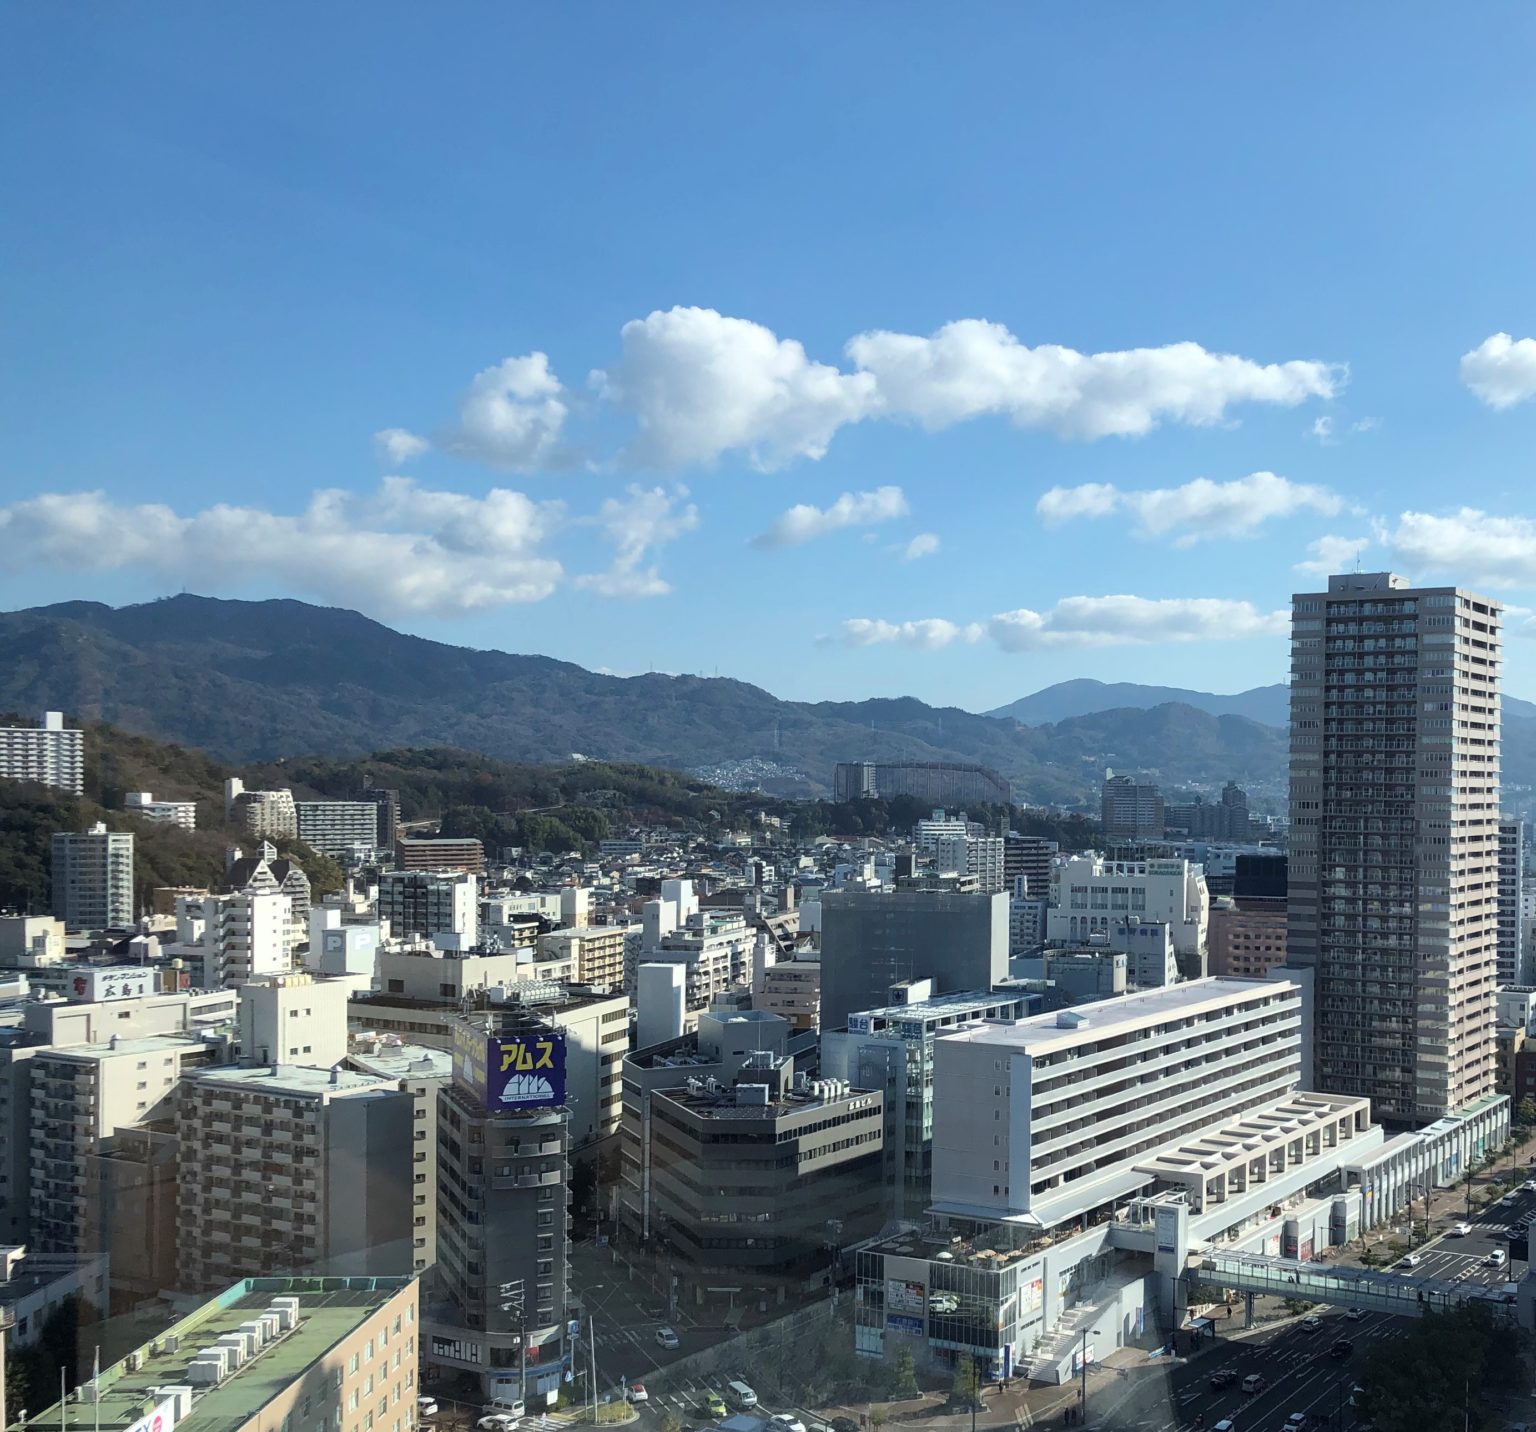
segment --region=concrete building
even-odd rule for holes
[[[846,1030],[825,1032],[821,1038],[821,1071],[825,1078],[844,1081],[852,1087],[882,1090],[884,1099],[883,1176],[890,1219],[919,1219],[932,1201],[933,1053],[937,1036],[976,1020],[1012,1020],[1024,1017],[1038,1005],[1038,998],[1024,993],[969,991],[932,996],[930,982],[921,981],[900,991],[906,998],[878,1009],[856,1012],[848,1017]]]
[[[1225,786],[1218,801],[1209,803],[1197,795],[1194,801],[1167,805],[1164,812],[1165,828],[1169,833],[1177,831],[1192,839],[1239,842],[1250,839],[1252,827],[1247,793],[1230,780]]]
[[[1077,944],[1132,915],[1169,924],[1181,974],[1188,979],[1202,977],[1206,968],[1209,898],[1200,866],[1181,859],[1111,860],[1092,854],[1072,856],[1056,865],[1053,903],[1047,918],[1047,944]]]
[[[240,1278],[314,1272],[338,1276],[409,1274],[412,1267],[412,1198],[415,1177],[428,1172],[414,1163],[414,1099],[394,1080],[352,1072],[278,1063],[260,1068],[216,1069],[189,1076],[175,1105],[175,1126],[179,1144],[180,1286],[189,1291],[208,1291]]]
[[[452,1055],[446,1051],[402,1042],[395,1036],[354,1038],[346,1058],[347,1067],[366,1075],[397,1080],[401,1089],[409,1093],[413,1099],[412,1198],[412,1270],[420,1276],[435,1266],[437,1257],[437,1106],[439,1093],[452,1079]]]
[[[195,801],[156,800],[151,792],[129,792],[124,795],[124,809],[128,813],[153,822],[175,825],[182,829],[190,831],[196,829],[196,805]]]
[[[1010,832],[1004,839],[1004,872],[1006,887],[1018,898],[1049,898],[1051,886],[1051,869],[1059,850],[1058,842],[1052,840]],[[1022,889],[1017,888],[1016,883],[1021,875],[1026,882]]]
[[[935,842],[935,864],[937,869],[971,877],[976,883],[976,889],[983,894],[999,893],[1005,889],[1005,844],[1001,836],[942,836]]]
[[[212,988],[236,988],[249,980],[287,973],[293,968],[290,937],[292,908],[290,898],[278,890],[248,890],[232,894],[203,896],[195,902],[199,914],[192,914],[192,901],[186,905],[189,918],[202,918],[201,947],[204,953],[204,986]]]
[[[106,1309],[108,1287],[104,1260],[98,1257],[56,1256],[30,1253],[25,1247],[0,1245],[0,1327],[6,1328],[7,1353],[37,1345],[44,1325],[53,1313],[77,1298],[93,1309]]]
[[[1105,841],[1112,842],[1162,838],[1165,828],[1165,807],[1160,787],[1151,783],[1139,782],[1132,776],[1108,774],[1103,784],[1101,795],[1102,818]]]
[[[298,834],[296,805],[291,792],[286,789],[263,791],[245,790],[242,779],[232,777],[225,781],[225,809],[227,822],[241,826],[253,837],[296,838]]]
[[[417,1422],[418,1284],[410,1277],[247,1279],[228,1287],[91,1379],[96,1393],[87,1415],[80,1392],[68,1404],[29,1409],[29,1426],[87,1420],[100,1432],[154,1432],[179,1425],[207,1432],[318,1432],[411,1432]]]
[[[1521,917],[1521,897],[1525,863],[1523,822],[1516,820],[1500,821],[1499,834],[1497,936],[1497,981],[1499,985],[1525,983],[1532,975],[1525,953],[1525,923]]]
[[[52,913],[71,931],[95,931],[132,926],[135,916],[134,883],[134,834],[112,831],[99,821],[87,832],[58,832],[52,836]]]
[[[629,927],[625,925],[596,926],[590,924],[544,932],[537,937],[539,954],[571,966],[573,978],[583,984],[623,987],[625,947]],[[585,895],[589,893],[582,889],[571,893]]]
[[[1008,898],[1002,894],[954,894],[920,888],[872,891],[824,891],[821,898],[822,1029],[829,1032],[842,1028],[851,1013],[885,1005],[891,987],[930,978],[936,993],[991,987],[1008,976]]]
[[[290,1064],[329,1068],[345,1058],[348,1048],[347,1013],[348,986],[343,980],[319,979],[305,971],[261,976],[244,983],[239,990],[239,1020],[240,1063],[246,1066]]]
[[[454,1030],[454,1077],[438,1093],[438,1283],[444,1295],[427,1310],[427,1371],[433,1375],[456,1371],[475,1377],[483,1396],[513,1398],[558,1391],[567,1355],[567,1233],[568,1126],[558,1034],[522,1009],[508,1009],[460,1023]],[[526,1062],[528,1074],[515,1073]]]
[[[821,966],[819,958],[804,957],[778,961],[761,969],[760,978],[754,980],[753,1007],[783,1017],[795,1032],[815,1031],[820,1028],[820,1000]]]
[[[401,806],[399,790],[385,788],[367,788],[362,793],[362,799],[374,802],[378,812],[377,819],[378,846],[382,849],[393,849],[401,828]]]
[[[1261,978],[1284,965],[1287,958],[1287,909],[1285,900],[1220,897],[1212,903],[1208,923],[1209,968],[1212,975],[1246,978]]]
[[[398,836],[395,843],[397,869],[404,871],[439,871],[460,870],[479,875],[485,872],[485,860],[482,842],[472,838],[418,838]]]
[[[378,890],[377,912],[380,919],[388,922],[390,933],[397,938],[423,937],[434,941],[450,933],[462,949],[475,946],[479,938],[478,879],[474,874],[420,870],[380,872]]]
[[[55,711],[44,712],[39,727],[0,727],[0,779],[35,782],[65,790],[78,797],[83,794],[84,755],[82,730],[65,728],[63,713]]]
[[[0,969],[33,968],[59,962],[64,958],[66,929],[63,921],[50,916],[0,915]]]
[[[718,1297],[723,1279],[755,1289],[786,1288],[828,1271],[838,1247],[875,1234],[883,1220],[884,1201],[882,1184],[883,1096],[878,1090],[852,1088],[840,1081],[796,1079],[788,1057],[753,1055],[736,1074],[733,1087],[713,1087],[696,1079],[650,1095],[652,1227],[662,1244],[678,1260],[686,1290],[699,1302]]]
[[[963,812],[952,818],[942,809],[935,809],[931,816],[918,820],[913,828],[913,845],[920,854],[931,857],[938,855],[940,841],[946,839],[962,840],[974,832],[972,823],[967,820]]]
[[[315,850],[331,856],[346,856],[361,851],[370,854],[379,848],[379,803],[370,800],[352,801],[296,801],[295,810],[298,838]]]
[[[285,950],[292,958],[308,939],[311,887],[307,874],[296,861],[278,856],[276,849],[268,842],[262,841],[254,855],[247,856],[236,846],[226,852],[226,884],[231,891],[249,893],[279,892],[288,898],[288,908],[285,935]]]
[[[750,990],[757,933],[742,912],[717,908],[704,909],[664,897],[645,906],[642,936],[633,949],[626,948],[626,987],[634,988],[638,977],[633,973],[640,963],[675,963],[685,967],[685,997],[688,1010],[699,1011],[734,989]]]
[[[1288,939],[1290,963],[1316,971],[1316,1076],[1320,1090],[1368,1098],[1384,1122],[1425,1124],[1479,1101],[1495,1087],[1494,1008],[1498,946],[1500,605],[1457,588],[1415,588],[1389,572],[1331,576],[1327,590],[1293,597],[1291,707],[1292,721]]]

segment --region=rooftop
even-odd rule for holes
[[[927,999],[854,1012],[849,1018],[868,1021],[871,1031],[890,1023],[918,1021],[931,1022],[947,1020],[968,1011],[1024,1002],[1025,996],[1022,991],[1005,993],[982,990],[972,990],[935,995]]]
[[[417,1044],[397,1043],[384,1045],[374,1050],[354,1049],[349,1052],[348,1059],[362,1071],[388,1078],[451,1078],[453,1066],[452,1055],[446,1051]]]
[[[946,1041],[966,1041],[985,1044],[1016,1052],[1035,1054],[1097,1041],[1136,1028],[1230,1008],[1236,1003],[1257,1002],[1277,995],[1298,992],[1298,987],[1285,980],[1217,976],[1126,994],[1012,1021],[992,1021],[966,1026],[941,1036]]]
[[[47,1057],[97,1062],[111,1058],[163,1054],[176,1050],[203,1049],[208,1047],[205,1041],[194,1034],[153,1036],[136,1039],[126,1039],[115,1036],[107,1043],[51,1048],[45,1051]]]
[[[129,1373],[126,1360],[101,1371],[99,1404],[77,1403],[71,1420],[107,1432],[122,1432],[162,1400],[153,1389],[187,1384],[187,1366],[196,1353],[266,1311],[276,1297],[297,1297],[299,1308],[297,1325],[270,1343],[216,1387],[195,1390],[191,1410],[177,1422],[178,1432],[227,1432],[244,1424],[415,1280],[410,1278],[361,1277],[355,1278],[265,1278],[244,1280],[218,1295],[134,1354],[141,1364]],[[47,1411],[29,1410],[28,1423],[35,1428],[61,1419],[56,1405]],[[164,1349],[166,1335],[175,1335],[179,1346],[172,1352]]]
[[[723,1085],[714,1080],[693,1079],[683,1086],[653,1091],[653,1098],[664,1098],[705,1119],[775,1119],[820,1109],[846,1106],[851,1110],[869,1106],[877,1116],[883,1104],[883,1095],[876,1091],[853,1088],[838,1080],[813,1081],[806,1087],[780,1095],[766,1084],[743,1083],[735,1085]]]
[[[252,1092],[318,1097],[348,1096],[376,1091],[390,1091],[394,1086],[389,1079],[347,1070],[282,1064],[240,1069],[221,1068],[198,1073],[192,1081],[196,1086],[211,1085],[250,1088]]]

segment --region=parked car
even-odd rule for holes
[[[1283,1432],[1306,1432],[1312,1425],[1311,1419],[1306,1412],[1299,1411],[1291,1413],[1285,1424]]]
[[[1310,1333],[1318,1331],[1322,1326],[1322,1321],[1320,1317],[1314,1314],[1309,1314],[1302,1319],[1300,1326],[1302,1331]]]
[[[1236,1432],[1236,1425],[1235,1421],[1229,1418],[1223,1418],[1214,1425],[1211,1432]]]
[[[511,1418],[514,1423],[522,1418],[526,1412],[525,1404],[522,1398],[499,1397],[484,1405],[483,1413],[487,1415],[497,1415]]]
[[[655,1335],[655,1342],[665,1350],[678,1350],[680,1346],[680,1340],[675,1330],[670,1327],[664,1326],[657,1329]]]
[[[717,1393],[709,1392],[703,1398],[700,1405],[705,1414],[712,1419],[722,1419],[729,1414],[724,1401]]]
[[[1353,1344],[1348,1338],[1339,1338],[1332,1344],[1329,1355],[1337,1359],[1342,1359],[1351,1355],[1353,1350]]]
[[[1211,1374],[1209,1380],[1209,1385],[1212,1390],[1220,1390],[1229,1386],[1238,1380],[1237,1370],[1229,1367],[1218,1369]]]
[[[1241,1385],[1241,1391],[1246,1394],[1256,1394],[1262,1392],[1267,1386],[1267,1381],[1262,1375],[1256,1373],[1245,1376]]]
[[[514,1432],[519,1424],[519,1419],[503,1413],[492,1413],[479,1418],[476,1425],[480,1432]]]
[[[627,1399],[632,1403],[649,1402],[648,1393],[643,1382],[636,1381],[628,1384],[626,1391]]]
[[[1363,1310],[1357,1307],[1352,1307],[1346,1310],[1345,1316],[1347,1320],[1354,1322],[1361,1321],[1364,1315]]]
[[[774,1432],[806,1432],[805,1424],[791,1413],[781,1413],[773,1416],[768,1420],[767,1426]]]
[[[439,1406],[435,1399],[429,1396],[419,1396],[417,1400],[418,1418],[428,1418],[435,1417],[439,1411]]]

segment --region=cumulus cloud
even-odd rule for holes
[[[1324,577],[1351,570],[1361,553],[1371,545],[1371,537],[1352,538],[1335,535],[1326,535],[1308,544],[1309,558],[1295,564],[1294,570],[1305,575]]]
[[[1037,501],[1037,513],[1050,525],[1080,517],[1099,518],[1121,510],[1133,515],[1138,535],[1155,538],[1173,535],[1180,547],[1211,538],[1235,539],[1253,536],[1265,522],[1306,512],[1335,516],[1345,508],[1342,499],[1324,487],[1294,483],[1271,472],[1261,471],[1224,483],[1201,477],[1174,488],[1132,491],[1097,483],[1049,490]]]
[[[824,510],[809,504],[798,504],[788,509],[767,529],[752,539],[753,545],[768,548],[796,545],[848,527],[865,526],[906,516],[910,509],[900,486],[883,486],[874,490],[844,493]]]
[[[461,403],[458,424],[446,442],[452,451],[519,473],[564,462],[559,443],[568,411],[563,389],[543,352],[535,352],[525,356],[510,357],[476,375]]]
[[[1460,361],[1460,380],[1486,405],[1500,411],[1536,396],[1536,339],[1526,338],[1515,340],[1508,333],[1500,332],[1490,336],[1477,347],[1463,355]]]
[[[645,565],[647,557],[685,532],[696,529],[699,521],[697,506],[686,502],[688,490],[680,485],[670,491],[662,487],[646,488],[631,484],[624,498],[608,498],[601,506],[595,520],[615,547],[614,560],[607,571],[577,576],[575,585],[609,598],[642,598],[668,595],[673,589],[659,574],[655,564]]]
[[[918,650],[936,650],[958,642],[975,642],[984,634],[981,624],[960,625],[941,618],[919,619],[893,623],[877,619],[856,618],[846,620],[841,624],[839,636],[843,644],[860,647],[883,644],[895,644]]]
[[[591,375],[597,391],[635,414],[641,432],[626,456],[635,465],[675,468],[693,464],[710,465],[726,452],[741,451],[756,468],[769,471],[799,457],[820,459],[838,428],[867,416],[875,401],[875,381],[869,374],[844,374],[834,367],[810,360],[800,342],[779,338],[765,326],[704,308],[677,307],[626,323],[621,331],[622,359],[615,367]]]
[[[1323,445],[1333,445],[1336,440],[1334,434],[1334,419],[1326,414],[1315,418],[1307,434]]]
[[[392,465],[402,465],[425,453],[431,447],[427,440],[402,428],[386,428],[374,434],[375,449],[381,459]]]
[[[741,452],[759,469],[771,470],[799,458],[820,459],[840,427],[874,418],[914,422],[931,431],[990,415],[1076,439],[1142,435],[1167,421],[1199,426],[1228,421],[1230,408],[1250,402],[1292,407],[1310,398],[1331,398],[1343,389],[1345,368],[1314,359],[1265,364],[1239,355],[1210,352],[1194,342],[1091,354],[1052,344],[1030,348],[999,323],[970,319],[948,323],[927,337],[882,330],[857,334],[844,347],[853,371],[810,359],[801,344],[757,323],[701,307],[675,307],[623,325],[621,361],[591,375],[596,391],[634,415],[641,431],[626,455],[630,463],[671,468],[713,463],[726,453]]]
[[[182,579],[190,571],[207,583],[268,580],[328,601],[357,606],[379,614],[416,613],[449,614],[545,599],[562,579],[562,565],[539,550],[564,514],[560,503],[536,502],[517,492],[496,488],[482,497],[422,488],[408,478],[390,477],[372,494],[319,490],[301,512],[286,515],[261,508],[218,504],[183,516],[164,504],[119,504],[100,492],[47,494],[0,508],[0,570],[50,566],[97,571],[130,568]]]
[[[1536,587],[1536,522],[1524,517],[1501,517],[1466,507],[1454,512],[1440,515],[1411,511],[1400,514],[1395,527],[1385,527],[1381,541],[1391,549],[1398,564],[1417,575],[1438,572],[1452,575],[1470,585]]]
[[[902,549],[903,560],[908,561],[916,560],[938,551],[941,544],[937,535],[929,532],[916,534]]]
[[[1065,597],[1046,613],[1023,608],[995,615],[987,625],[988,634],[1004,650],[1019,652],[1049,648],[1160,644],[1174,642],[1233,640],[1281,634],[1289,628],[1287,612],[1262,613],[1247,601],[1207,598],[1149,599],[1129,594],[1097,597]]]

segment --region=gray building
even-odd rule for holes
[[[562,1054],[548,1044],[559,1032],[533,1015],[517,1008],[471,1016],[455,1025],[454,1076],[438,1093],[438,1283],[444,1296],[424,1311],[427,1375],[457,1372],[476,1376],[484,1396],[509,1398],[558,1391],[566,1348],[568,1233],[566,1206],[569,1111],[564,1102]],[[519,1076],[507,1082],[500,1071],[538,1063],[551,1058],[550,1077]],[[519,1364],[520,1337],[527,1349],[526,1367]],[[542,1080],[549,1086],[542,1092],[530,1089]]]
[[[56,832],[52,838],[52,913],[71,931],[94,931],[132,926],[134,918],[134,834],[111,831],[100,821],[87,832]]]
[[[841,1030],[852,1013],[886,1005],[891,988],[916,980],[931,979],[936,993],[992,987],[1008,975],[1009,906],[1006,894],[961,894],[925,889],[823,892],[822,899],[822,981],[821,1026],[824,1031]]]
[[[457,936],[460,948],[469,948],[477,942],[479,929],[478,879],[473,873],[452,871],[409,870],[380,872],[378,888],[377,915],[388,920],[391,935],[398,938],[424,936],[430,939],[449,933]]]
[[[1138,782],[1132,776],[1109,776],[1104,781],[1101,794],[1102,814],[1105,841],[1110,842],[1162,837],[1165,829],[1165,810],[1162,794],[1157,784]]]
[[[1498,942],[1501,610],[1498,603],[1454,587],[1416,588],[1389,572],[1331,576],[1326,590],[1293,596],[1288,950],[1290,963],[1315,970],[1315,1082],[1326,1093],[1368,1097],[1384,1123],[1425,1124],[1476,1104],[1496,1091],[1495,1006]]]
[[[1525,956],[1524,922],[1521,917],[1521,888],[1524,871],[1524,826],[1520,820],[1504,820],[1499,825],[1497,981],[1500,986],[1527,983],[1532,972],[1527,967]]]
[[[379,847],[379,804],[373,801],[301,801],[295,803],[298,838],[317,851],[336,857],[361,851],[372,852]]]
[[[848,1017],[846,1030],[826,1033],[821,1038],[821,1070],[824,1077],[841,1080],[853,1087],[883,1090],[884,1098],[883,1164],[888,1216],[897,1219],[921,1218],[931,1199],[932,1160],[933,1052],[936,1037],[964,1023],[980,1019],[1014,1020],[1039,1009],[1039,996],[1022,993],[966,991],[930,997],[927,981],[898,992],[913,996],[878,1009],[857,1012]]]

